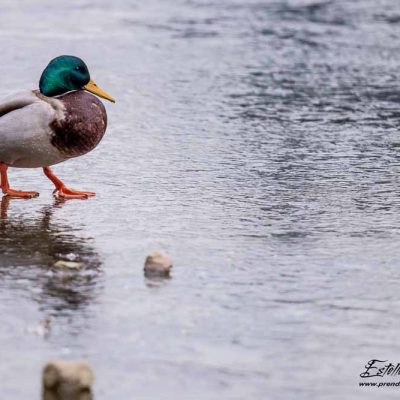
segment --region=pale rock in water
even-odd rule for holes
[[[62,260],[57,260],[59,261],[55,262],[53,266],[58,269],[78,270],[83,269],[85,268],[85,264],[81,262],[68,261]]]
[[[90,366],[86,361],[67,361],[55,360],[47,363],[43,370],[43,388],[46,390],[62,390],[71,389],[79,391],[82,390],[89,390],[94,380],[94,375]]]
[[[165,277],[169,276],[172,267],[172,263],[171,259],[167,254],[160,252],[152,252],[146,259],[144,269],[145,276],[165,276]]]

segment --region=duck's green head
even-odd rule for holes
[[[53,97],[70,91],[81,90],[86,90],[108,100],[115,102],[114,98],[98,87],[90,78],[89,70],[83,60],[75,56],[63,55],[51,60],[50,62],[43,72],[40,79],[39,86],[40,91],[43,95]]]

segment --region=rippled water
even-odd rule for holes
[[[97,83],[117,98],[117,105],[107,104],[109,129],[99,148],[87,156],[56,166],[55,171],[74,188],[97,191],[98,197],[85,201],[57,202],[51,196],[51,185],[39,170],[12,170],[9,175],[16,188],[40,190],[40,198],[28,201],[3,199],[1,203],[0,236],[0,387],[3,397],[18,399],[40,399],[40,368],[50,358],[88,358],[96,373],[95,399],[232,399],[359,399],[398,398],[398,388],[372,389],[357,387],[365,363],[373,357],[400,362],[398,338],[400,291],[400,140],[399,131],[400,3],[395,0],[321,1],[185,0],[36,2],[3,0],[0,13],[1,97],[21,88],[34,88],[48,59],[63,53],[79,55],[86,61]],[[142,272],[144,257],[153,250],[166,250],[175,262],[170,280],[146,281]],[[86,262],[84,272],[55,272],[52,266],[59,258]],[[51,319],[50,330],[45,332],[40,321]]]

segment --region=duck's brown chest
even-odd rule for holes
[[[65,108],[64,114],[64,118],[51,124],[52,135],[51,144],[61,152],[71,157],[80,156],[90,151],[96,147],[101,140],[105,133],[107,125],[107,116],[105,108],[101,101],[96,97],[84,91],[76,91],[57,97],[63,104]]]

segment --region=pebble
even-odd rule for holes
[[[43,386],[45,390],[56,390],[60,389],[64,390],[67,388],[73,389],[78,391],[90,389],[90,387],[94,380],[94,375],[90,366],[86,361],[67,361],[55,360],[47,363],[43,370]]]
[[[78,270],[83,269],[85,268],[85,264],[81,262],[68,261],[62,260],[57,260],[59,261],[55,262],[53,266],[56,268],[61,269]]]
[[[144,272],[146,277],[159,276],[168,277],[170,273],[172,267],[172,263],[171,258],[167,254],[160,252],[154,252],[147,256],[144,267]]]

